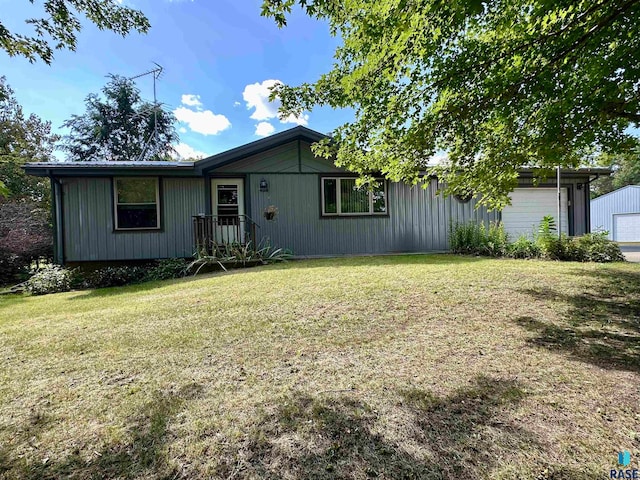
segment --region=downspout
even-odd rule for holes
[[[63,229],[62,192],[62,184],[60,180],[52,175],[50,170],[48,171],[52,192],[52,217],[54,233],[54,263],[61,265],[64,265],[64,252]]]

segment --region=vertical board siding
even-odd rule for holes
[[[594,199],[591,202],[591,231],[607,231],[610,239],[613,239],[613,215],[624,213],[640,213],[640,186],[628,186]]]
[[[244,173],[267,172],[290,172],[294,173],[299,171],[298,150],[298,145],[297,140],[258,154],[247,157],[228,165],[216,168],[216,172],[221,173],[231,172],[236,173],[240,172]]]
[[[345,254],[366,254],[404,252],[421,252],[447,249],[449,224],[453,222],[482,221],[486,223],[497,219],[496,214],[487,212],[485,208],[475,209],[475,201],[463,204],[452,198],[445,198],[436,194],[437,182],[433,179],[427,189],[395,183],[388,184],[388,200],[389,216],[335,217],[320,217],[320,175],[294,175],[266,174],[260,177],[250,176],[247,192],[251,196],[252,216],[260,226],[258,236],[267,240],[274,246],[291,249],[295,255],[303,256]],[[271,204],[278,208],[278,215],[274,221],[266,221],[263,216],[264,209]],[[259,178],[265,178],[269,184],[269,192],[259,192]]]
[[[110,178],[69,178],[63,180],[63,212],[65,261],[74,261],[134,260],[179,257],[190,257],[193,253],[192,216],[205,211],[204,179],[163,178],[161,190],[161,231],[113,232],[113,203]]]

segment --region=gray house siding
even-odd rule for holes
[[[314,157],[310,144],[325,137],[301,126],[213,156],[198,162],[117,163],[99,162],[85,164],[28,164],[26,173],[53,178],[55,193],[61,193],[61,201],[56,199],[56,219],[61,233],[56,246],[65,253],[60,260],[68,262],[136,260],[192,256],[195,251],[191,216],[212,211],[211,179],[234,177],[243,178],[245,212],[259,224],[257,235],[269,239],[272,245],[289,249],[299,256],[441,251],[447,249],[450,224],[470,221],[487,223],[501,219],[499,212],[489,212],[483,207],[476,209],[476,199],[463,203],[455,198],[437,196],[438,180],[430,179],[428,188],[395,183],[387,183],[387,215],[322,217],[321,212],[321,177],[350,175],[325,159]],[[114,232],[112,175],[160,176],[161,230]],[[589,180],[597,171],[568,171],[561,184],[568,189],[570,234],[579,235],[589,231]],[[267,221],[262,214],[269,205],[277,206],[279,213],[274,221]],[[532,172],[524,170],[519,187],[533,186]],[[264,178],[269,190],[261,193],[259,184]],[[539,186],[554,187],[554,178]]]
[[[165,178],[161,179],[161,231],[113,232],[113,211],[112,182],[111,178],[66,178],[62,179],[63,199],[64,249],[64,260],[68,262],[85,261],[130,260],[183,257],[190,257],[193,253],[192,215],[203,212],[205,203],[204,182],[203,178]]]
[[[497,218],[495,213],[488,213],[485,208],[475,209],[474,201],[463,204],[452,198],[436,197],[437,182],[433,179],[428,189],[395,183],[388,184],[388,216],[336,217],[320,217],[320,174],[265,174],[249,176],[247,190],[251,197],[251,215],[260,225],[258,236],[267,237],[272,245],[291,249],[295,255],[304,256],[342,254],[366,254],[400,252],[418,252],[446,250],[448,246],[448,231],[450,222],[482,221],[486,223]],[[270,205],[277,206],[279,213],[274,221],[266,221],[261,213]],[[263,177],[269,184],[269,192],[260,192],[259,183]]]
[[[604,230],[609,232],[609,239],[613,238],[613,214],[640,213],[640,186],[631,186],[627,186],[594,199],[591,202],[591,227],[593,231],[600,230]]]

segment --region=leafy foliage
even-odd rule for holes
[[[559,238],[555,233],[555,222],[553,216],[545,216],[540,223],[537,235],[532,239],[525,235],[520,236],[514,243],[508,243],[508,236],[504,230],[502,224],[491,224],[489,228],[482,224],[472,223],[452,225],[450,232],[450,250],[454,253],[525,259],[543,258],[551,260],[606,263],[610,262],[625,261],[618,244],[607,238],[607,232],[593,233],[575,238],[570,238],[563,234]]]
[[[381,0],[375,2],[316,0],[264,0],[262,12],[283,27],[294,5],[299,4],[308,15],[328,22],[331,33],[343,41],[336,50],[334,68],[314,82],[297,86],[275,85],[271,95],[282,100],[281,115],[297,114],[318,105],[355,109],[355,121],[339,126],[332,139],[314,146],[315,153],[328,157],[335,156],[337,163],[368,178],[378,171],[393,180],[420,181],[430,156],[444,151],[449,160],[431,170],[445,183],[444,194],[477,195],[480,204],[499,209],[508,203],[508,192],[517,186],[517,169],[526,166],[539,166],[538,176],[546,176],[554,166],[575,167],[595,152],[624,153],[635,146],[627,128],[640,122],[640,4],[637,0],[598,2],[588,0],[552,2],[544,0],[468,1],[461,2]]]
[[[33,27],[35,33],[30,36],[10,32],[0,20],[0,46],[11,56],[22,56],[34,63],[38,58],[48,64],[52,63],[54,49],[63,49],[76,50],[77,34],[82,28],[78,14],[82,15],[92,22],[101,30],[109,30],[124,36],[133,31],[146,33],[150,27],[148,20],[140,11],[123,6],[119,0],[45,0],[43,5],[44,13],[44,18],[30,18],[24,21]]]
[[[599,178],[592,185],[592,196],[595,197],[608,193],[628,185],[636,185],[640,184],[640,152],[637,148],[632,153],[616,155],[604,154],[599,155],[595,162],[596,165],[609,168],[613,170],[613,175]]]
[[[93,271],[84,277],[84,288],[103,288],[117,286],[122,286],[143,281],[147,273],[145,268],[140,266],[110,266]]]
[[[607,238],[607,232],[600,232],[587,234],[576,239],[575,241],[580,249],[583,253],[584,261],[588,261],[602,263],[617,262],[625,260],[618,244],[612,241]]]
[[[13,90],[7,83],[5,77],[0,77],[0,178],[4,186],[4,197],[12,199],[28,198],[40,204],[44,209],[48,209],[50,198],[50,189],[48,179],[30,176],[25,174],[21,167],[24,163],[33,161],[46,162],[51,160],[55,142],[58,140],[58,136],[51,134],[51,123],[42,120],[34,114],[25,117],[22,107],[18,103]]]
[[[190,262],[184,259],[178,258],[173,258],[167,259],[158,260],[146,270],[145,280],[149,281],[158,280],[165,280],[179,278],[186,276],[189,272],[189,266]]]
[[[93,161],[97,160],[120,161],[149,160],[166,160],[174,151],[171,144],[179,139],[174,126],[175,120],[173,114],[162,109],[160,105],[143,101],[140,91],[132,80],[112,74],[108,83],[102,90],[103,98],[95,94],[90,95],[85,99],[86,112],[82,115],[75,115],[62,125],[70,129],[70,133],[65,139],[64,148],[68,153],[69,161]]]
[[[31,263],[41,258],[51,259],[53,242],[51,229],[48,220],[48,213],[32,201],[26,199],[18,200],[6,200],[0,199],[0,284],[6,284],[20,280],[28,274]]]
[[[26,289],[34,295],[41,295],[68,291],[71,289],[72,277],[72,272],[58,265],[47,265],[35,273],[27,282]]]
[[[508,250],[508,234],[506,233],[502,224],[491,222],[488,228],[482,223],[469,222],[465,224],[452,224],[450,228],[450,234],[449,238],[451,251],[455,253],[492,256],[497,257],[506,255]]]
[[[540,246],[526,235],[521,235],[517,240],[508,246],[508,256],[512,258],[523,259],[530,259],[539,258],[542,253]]]

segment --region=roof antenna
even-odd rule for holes
[[[137,160],[142,161],[149,148],[152,138],[155,140],[154,145],[157,149],[159,139],[158,138],[159,134],[157,124],[157,114],[158,110],[157,93],[157,82],[161,77],[164,70],[162,66],[155,62],[151,62],[157,67],[143,73],[130,77],[129,80],[134,80],[148,75],[152,75],[153,81],[153,97],[154,107],[153,111],[154,115],[154,122],[153,131],[145,143],[140,155]]]

